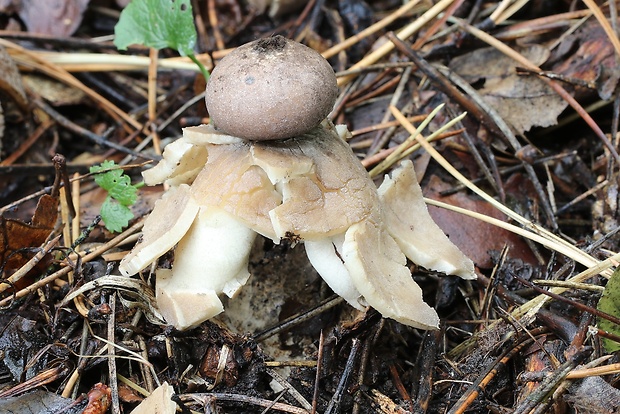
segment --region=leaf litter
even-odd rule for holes
[[[536,77],[519,75],[515,70],[516,62],[494,48],[481,48],[450,60],[450,68],[470,83],[483,85],[478,91],[488,103],[496,109],[501,117],[509,123],[519,136],[535,127],[545,127],[556,125],[558,117],[567,106],[567,103],[542,81]],[[533,45],[518,51],[524,56],[538,66],[546,62],[550,51],[539,45]]]
[[[135,209],[127,231],[115,237],[96,221],[101,194],[87,174],[89,167],[110,158],[121,165],[134,161],[124,153],[111,150],[107,143],[122,145],[148,159],[157,158],[150,131],[140,126],[153,121],[163,145],[179,136],[181,127],[206,122],[203,106],[182,107],[204,87],[196,71],[159,71],[155,117],[122,111],[124,95],[145,106],[149,88],[146,73],[126,73],[119,64],[118,69],[70,74],[77,62],[48,62],[44,49],[69,57],[78,45],[93,54],[116,55],[110,44],[88,41],[101,31],[110,35],[120,10],[113,3],[89,9],[93,16],[78,28],[82,36],[57,41],[14,31],[20,22],[12,21],[2,41],[21,74],[32,68],[88,93],[80,108],[55,106],[64,119],[48,111],[50,122],[33,117],[39,133],[15,134],[16,124],[6,124],[5,136],[39,143],[0,168],[3,177],[14,178],[15,171],[32,171],[24,185],[2,187],[2,205],[19,206],[21,219],[3,218],[2,227],[16,226],[5,238],[3,279],[20,270],[31,254],[13,263],[6,260],[12,251],[38,252],[47,239],[58,237],[60,248],[28,282],[1,297],[1,351],[6,357],[0,367],[0,410],[13,409],[20,395],[35,404],[61,404],[68,411],[101,405],[109,386],[112,412],[128,411],[167,381],[175,394],[156,405],[164,412],[175,405],[196,410],[314,412],[520,412],[552,410],[567,402],[569,409],[613,410],[618,388],[617,324],[594,314],[597,302],[601,311],[616,314],[613,268],[618,264],[618,164],[596,128],[608,135],[617,149],[618,107],[602,101],[591,117],[597,125],[578,121],[545,79],[560,74],[563,87],[584,107],[600,98],[617,100],[614,49],[597,19],[580,20],[596,9],[566,10],[557,4],[545,14],[527,5],[515,20],[508,2],[484,4],[485,14],[471,16],[480,24],[483,15],[502,27],[486,29],[488,34],[525,33],[504,41],[545,71],[518,72],[514,60],[472,41],[464,22],[453,25],[474,3],[443,0],[428,9],[412,5],[389,25],[431,63],[448,65],[465,78],[498,114],[484,119],[471,110],[461,122],[461,133],[441,138],[432,144],[448,165],[478,186],[453,179],[435,154],[423,170],[422,188],[433,200],[483,214],[487,224],[432,208],[445,232],[475,260],[480,279],[472,283],[443,278],[410,264],[428,302],[437,301],[443,330],[425,333],[382,318],[371,309],[360,313],[337,300],[306,261],[301,247],[258,240],[252,249],[250,282],[221,317],[184,334],[163,326],[153,302],[150,269],[134,279],[117,280],[115,267],[140,236],[136,233],[152,202]],[[399,112],[408,118],[429,113],[441,102],[448,106],[422,133],[425,138],[463,110],[456,100],[458,87],[443,88],[417,70],[392,65],[411,62],[385,37],[386,28],[367,39],[384,42],[371,50],[368,42],[332,55],[333,66],[352,70],[340,78],[341,97],[332,115],[338,123],[377,128],[354,136],[349,142],[360,157],[379,162],[410,137],[405,120],[388,125]],[[367,15],[352,20],[353,1],[319,2],[272,19],[230,0],[195,9],[198,60],[208,51],[216,59],[247,40],[279,33],[295,37],[324,51],[363,31],[350,23],[368,25]],[[48,200],[36,192],[52,185],[55,171],[43,153],[64,152],[72,174],[77,215],[72,218],[62,201],[59,227],[56,204],[27,207],[20,199]],[[398,10],[390,1],[367,2],[374,23]],[[520,153],[494,125],[496,115],[513,127]],[[240,20],[240,9],[253,16],[232,28],[223,22]],[[138,197],[158,195],[162,188],[138,189]],[[563,301],[539,293],[538,286],[565,297]],[[3,147],[2,160],[14,153],[14,142]],[[174,258],[169,253],[157,265],[169,268]],[[140,166],[126,171],[136,183]],[[161,51],[162,60],[177,59],[171,51]],[[417,160],[428,147],[406,155]],[[26,93],[36,98],[37,88],[27,87]],[[142,53],[139,48],[130,48],[129,55]],[[554,217],[541,212],[547,204]],[[593,406],[590,396],[602,395]],[[615,11],[602,9],[607,19]],[[535,186],[527,166],[541,186]],[[92,134],[101,139],[93,147]],[[523,376],[515,383],[512,373]]]

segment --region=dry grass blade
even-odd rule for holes
[[[116,374],[119,381],[128,386],[145,397],[147,397],[152,393],[140,386],[128,378],[120,374]]]
[[[391,147],[382,150],[371,156],[368,156],[361,160],[362,165],[367,168],[383,160],[395,151],[399,149],[399,147]],[[428,142],[432,142],[455,136],[460,134],[465,130],[461,129],[432,135],[426,138]],[[416,151],[420,148],[419,144],[413,142],[406,146],[400,158],[401,159]]]
[[[140,297],[142,302],[148,304],[152,313],[157,317],[163,320],[159,313],[154,305],[155,298],[148,286],[143,281],[122,276],[108,275],[86,283],[82,285],[77,289],[67,295],[58,306],[61,307],[66,306],[70,301],[91,290],[104,288],[120,290],[130,292]]]
[[[162,152],[159,135],[155,124],[157,119],[157,77],[158,57],[159,53],[158,49],[150,48],[149,53],[150,62],[148,70],[148,76],[147,80],[148,84],[148,104],[147,108],[149,125],[150,125],[153,148],[156,154],[161,155]]]
[[[567,375],[566,379],[577,379],[586,378],[592,376],[596,376],[611,375],[620,373],[620,363],[615,363],[607,365],[598,367],[581,369],[576,369],[572,371]]]
[[[21,394],[22,393],[33,390],[55,381],[62,377],[62,375],[69,369],[63,364],[61,364],[40,372],[35,376],[15,386],[0,392],[0,399],[4,399]]]
[[[599,274],[609,278],[612,275],[611,268],[617,265],[618,261],[620,258],[620,253],[616,253],[616,254],[581,272],[567,279],[568,282],[574,282],[581,283]],[[552,299],[545,295],[540,295],[524,304],[512,312],[512,316],[519,317],[529,313],[534,313],[544,305],[548,301]],[[560,294],[570,289],[565,287],[558,287],[550,289],[550,293]]]
[[[96,72],[147,70],[151,61],[148,56],[121,55],[100,53],[74,53],[39,51],[32,51],[33,55],[37,56],[69,72]],[[170,58],[163,58],[158,60],[158,68],[172,70],[185,70],[195,72],[199,72],[200,70],[197,65],[188,59]],[[212,69],[212,63],[205,61],[201,62],[209,69]]]
[[[111,412],[114,414],[120,414],[121,410],[118,392],[118,384],[115,354],[116,351],[115,346],[115,339],[116,293],[112,293],[108,298],[110,309],[110,314],[107,321],[108,351],[107,359],[108,361],[108,370],[110,378],[109,385],[111,392]]]
[[[418,143],[442,166],[464,185],[505,214],[530,230],[525,230],[496,219],[477,213],[431,200],[426,200],[430,204],[439,205],[472,217],[484,220],[489,223],[508,230],[537,242],[552,250],[556,251],[588,267],[588,269],[568,279],[572,282],[582,282],[598,274],[608,277],[612,274],[611,269],[620,259],[620,252],[603,261],[599,261],[571,244],[514,212],[488,195],[460,173],[427,142],[418,136]],[[529,314],[535,314],[550,298],[544,295],[540,295],[514,310],[511,314],[516,318]],[[416,129],[397,108],[391,107],[392,113],[408,132],[415,136]],[[552,288],[551,292],[557,294],[565,292],[567,288]]]
[[[592,14],[589,10],[577,10],[573,11],[552,15],[517,23],[506,28],[495,34],[498,39],[505,40],[520,38],[521,37],[531,35],[533,31],[546,30],[550,27],[558,27],[571,20],[587,18]],[[549,49],[553,49],[567,34],[572,33],[581,24],[577,23],[561,37],[549,46]]]
[[[493,225],[500,228],[504,229],[538,243],[550,249],[569,257],[575,256],[572,248],[567,248],[564,244],[559,244],[541,235],[506,222],[493,217],[441,202],[441,201],[425,198],[425,202],[430,205],[436,206],[468,216]],[[573,260],[590,267],[595,259],[591,258],[593,260],[584,262],[580,261],[577,258]]]
[[[16,44],[5,39],[0,38],[0,44],[13,52],[12,56],[18,64],[24,65],[40,71],[68,85],[73,86],[80,90],[100,104],[105,111],[116,120],[121,120],[137,129],[141,129],[142,125],[137,121],[107,99],[84,84],[64,69],[46,60],[34,53]]]
[[[493,22],[497,22],[497,21],[499,17],[504,11],[508,9],[512,0],[502,0],[490,16],[489,19],[493,21]]]
[[[416,131],[401,144],[383,161],[369,172],[370,176],[374,177],[382,173],[388,169],[402,157],[404,152],[416,138],[420,134],[443,107],[443,103],[433,110],[420,124],[415,130]]]
[[[421,1],[419,0],[413,0],[407,3],[406,3],[397,10],[386,17],[365,29],[353,36],[323,52],[322,55],[327,59],[347,49],[363,39],[375,33],[384,28],[409,12]]]
[[[310,412],[303,408],[297,407],[287,404],[250,396],[228,393],[194,393],[190,394],[184,394],[178,395],[181,401],[186,402],[199,401],[206,405],[213,402],[222,401],[227,401],[241,403],[248,406],[252,406],[263,407],[271,411],[279,411],[294,414],[307,414]]]
[[[512,16],[516,13],[530,1],[528,0],[518,0],[511,4],[509,3],[513,0],[505,0],[494,12],[489,18],[497,25],[501,24]]]
[[[441,0],[421,16],[417,19],[399,31],[396,36],[402,40],[406,39],[418,31],[450,5],[455,0]],[[384,57],[394,49],[393,43],[387,42],[349,68],[351,70],[362,68],[375,63],[379,60]],[[349,75],[345,77],[339,78],[338,83],[340,87],[344,86],[351,82],[357,75]]]
[[[531,281],[535,284],[539,286],[543,286],[560,287],[575,290],[582,290],[591,291],[599,293],[604,291],[604,287],[597,285],[588,283],[574,282],[562,280],[542,280],[539,279]]]
[[[299,391],[298,391],[281,375],[275,371],[271,369],[267,369],[266,371],[273,379],[275,381],[289,393],[304,409],[308,410],[312,410],[312,406]]]
[[[507,230],[529,239],[579,262],[573,255],[573,249],[567,249],[563,246],[555,243],[544,237],[492,217],[451,205],[436,200],[428,199],[424,199],[427,204],[436,206],[475,218],[485,222]],[[606,277],[610,277],[612,273],[611,268],[617,265],[620,260],[620,253],[616,253],[610,257],[593,265],[587,269],[569,278],[560,285],[550,289],[550,293],[559,295],[569,290],[574,288],[585,281],[599,274]],[[548,301],[553,299],[547,295],[541,294],[515,309],[511,314],[515,318],[520,318],[527,314],[534,314]],[[579,263],[586,265],[584,262]]]

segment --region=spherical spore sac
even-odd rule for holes
[[[334,71],[330,65],[319,53],[304,45],[280,36],[275,36],[245,44],[234,50],[218,63],[212,73],[207,85],[206,94],[206,102],[212,124],[219,130],[227,134],[248,140],[273,140],[284,139],[302,135],[318,125],[331,111],[338,95],[338,88]]]

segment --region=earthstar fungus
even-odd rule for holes
[[[191,328],[223,311],[220,294],[233,297],[249,278],[248,261],[251,247],[257,233],[278,243],[284,239],[304,243],[309,260],[331,289],[357,309],[372,306],[384,316],[423,330],[437,328],[439,321],[436,311],[423,301],[421,289],[413,280],[406,264],[407,258],[424,267],[469,279],[475,278],[473,263],[454,246],[432,220],[427,210],[410,160],[402,162],[378,189],[345,140],[348,133],[345,126],[335,126],[326,118],[337,97],[336,77],[328,63],[312,49],[279,36],[246,44],[232,52],[216,66],[208,84],[206,101],[212,124],[185,128],[182,137],[165,148],[162,161],[142,175],[148,185],[167,183],[170,187],[145,221],[142,239],[121,262],[120,271],[126,275],[132,275],[144,269],[169,250],[174,249],[173,269],[156,269],[156,291],[158,306],[167,322],[179,329]]]

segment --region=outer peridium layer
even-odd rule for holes
[[[283,238],[291,238],[303,240],[318,240],[334,235],[344,233],[352,224],[362,221],[380,207],[375,185],[346,142],[338,134],[330,124],[318,127],[301,137],[279,141],[208,146],[209,160],[192,185],[192,194],[202,205],[215,205],[237,217],[257,232],[278,242]]]
[[[382,229],[379,223],[367,220],[353,226],[347,231],[342,249],[343,253],[344,264],[349,272],[354,284],[368,303],[385,317],[390,318],[407,325],[423,329],[437,329],[439,324],[439,318],[434,309],[424,302],[421,289],[413,279],[406,263],[406,259],[399,247],[389,234]]]
[[[475,279],[474,265],[472,261],[461,252],[448,238],[430,216],[414,171],[412,161],[403,161],[400,166],[393,171],[391,176],[386,176],[378,191],[382,203],[384,219],[387,229],[407,257],[415,263],[428,269],[434,270],[466,279]]]
[[[186,236],[180,241],[175,251],[175,259],[171,270],[159,269],[156,274],[156,295],[159,308],[161,313],[167,321],[178,329],[189,329],[215,316],[224,310],[218,295],[223,293],[230,297],[234,296],[238,289],[245,284],[250,275],[248,271],[248,261],[250,252],[256,233],[228,213],[218,208],[210,207],[202,207]]]
[[[153,210],[145,221],[142,237],[129,254],[123,258],[119,267],[120,272],[124,275],[129,276],[139,272],[175,246],[188,231],[199,211],[199,206],[190,195],[190,187],[185,184],[170,188],[161,199],[156,202]]]

